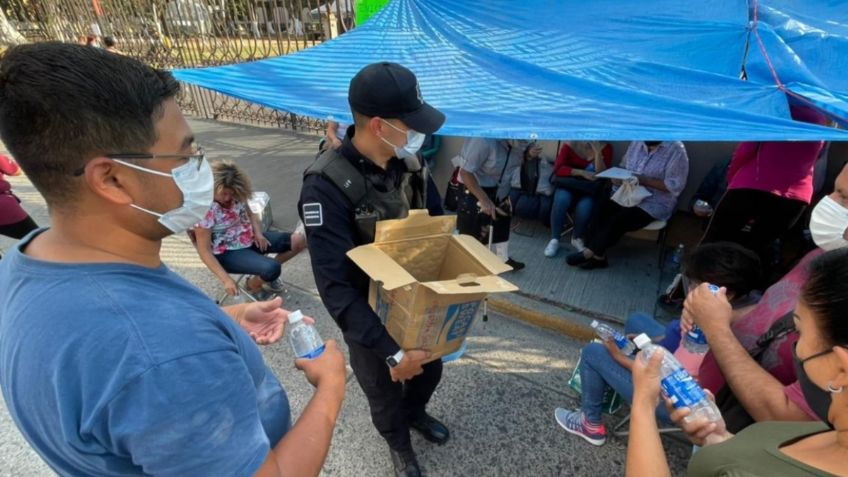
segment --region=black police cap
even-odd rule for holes
[[[349,91],[349,102],[352,110],[368,117],[379,117],[387,119],[399,119],[410,128],[421,133],[432,134],[442,126],[445,120],[444,114],[423,101],[416,75],[408,69],[396,63],[382,62],[368,65],[358,72],[351,81]]]

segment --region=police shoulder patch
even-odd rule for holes
[[[323,215],[322,204],[318,203],[307,203],[302,206],[304,226],[309,227],[318,227],[323,225]]]

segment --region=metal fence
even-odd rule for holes
[[[250,61],[287,54],[307,48],[343,33],[354,26],[354,0],[323,1],[319,0],[0,0],[0,5],[11,26],[30,41],[55,40],[69,42],[93,42],[101,46],[111,37],[118,51],[160,68],[209,66]],[[179,99],[184,111],[199,117],[310,131],[322,130],[323,122],[260,106],[186,84]]]

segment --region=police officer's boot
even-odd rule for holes
[[[401,452],[396,451],[390,448],[391,457],[394,468],[395,474],[398,477],[420,477],[422,474],[414,452],[412,450]]]

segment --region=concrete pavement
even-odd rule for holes
[[[452,439],[446,446],[438,447],[412,434],[422,467],[429,476],[504,475],[553,476],[557,475],[602,476],[623,474],[626,441],[612,437],[602,448],[592,446],[560,429],[552,418],[556,406],[575,407],[579,402],[568,392],[566,382],[577,360],[582,342],[492,312],[490,321],[476,323],[465,358],[445,366],[444,378],[428,410],[451,427]],[[258,188],[272,194],[276,226],[288,229],[296,222],[295,202],[299,191],[300,173],[312,157],[317,138],[282,132],[203,121],[191,121],[194,128],[213,158],[231,158],[246,167]],[[371,424],[367,402],[354,378],[349,374],[348,391],[323,476],[391,476],[389,456],[385,445]],[[337,327],[327,314],[316,293],[307,253],[300,255],[284,267],[284,278],[288,286],[286,307],[314,316],[323,338],[342,340]],[[50,476],[50,471],[23,440],[3,406],[0,410],[0,476]],[[221,287],[201,263],[186,236],[174,236],[164,242],[162,258],[172,268],[214,298],[221,294]],[[311,388],[292,363],[293,358],[285,341],[262,349],[268,364],[280,378],[289,395],[295,418],[311,398]],[[27,209],[40,224],[48,224],[44,202],[24,177],[10,179]],[[666,439],[666,446],[675,474],[682,475],[690,448]],[[0,244],[5,249],[13,243],[3,238]],[[607,420],[610,426],[619,421],[620,416]]]

